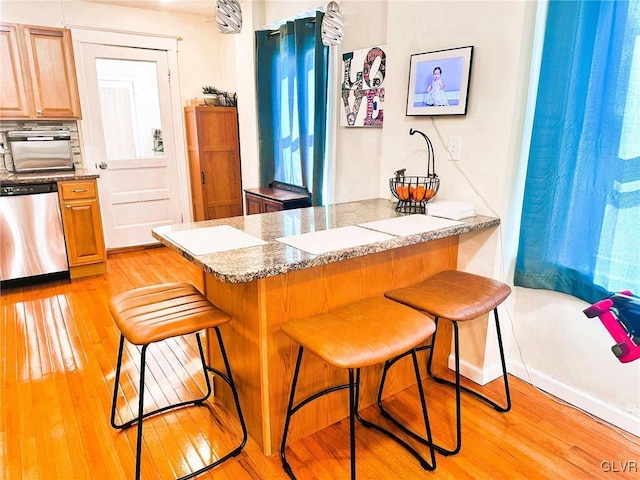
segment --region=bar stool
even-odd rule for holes
[[[420,399],[427,443],[432,441],[425,398],[420,376],[415,348],[435,332],[435,323],[420,313],[380,296],[361,300],[354,303],[311,318],[293,320],[282,324],[282,331],[299,345],[297,358],[287,410],[280,453],[284,470],[292,480],[296,478],[286,458],[286,443],[291,417],[301,408],[321,396],[344,389],[349,388],[350,454],[351,479],[356,479],[356,464],[355,423],[356,419],[366,427],[379,431],[397,442],[416,458],[424,469],[430,471],[436,469],[435,450],[430,445],[430,462],[424,459],[414,448],[391,432],[380,426],[362,418],[358,411],[360,387],[360,368],[386,362],[404,352],[411,353]],[[332,366],[348,370],[348,383],[331,387],[313,394],[294,405],[295,393],[303,355],[305,348]]]
[[[505,359],[497,307],[507,298],[511,291],[509,286],[495,280],[481,276],[464,272],[451,270],[441,272],[415,285],[386,292],[386,297],[433,316],[437,326],[439,318],[450,320],[453,326],[455,374],[455,382],[448,381],[435,375],[432,371],[433,349],[429,358],[427,368],[429,374],[436,382],[454,386],[456,391],[456,443],[454,449],[447,449],[435,444],[436,450],[445,455],[452,455],[458,453],[461,447],[461,414],[460,391],[467,392],[487,403],[499,412],[508,412],[511,408],[511,403]],[[460,384],[458,322],[465,322],[473,320],[492,310],[494,314],[502,371],[506,404],[502,406],[483,395]],[[430,346],[435,346],[437,328]],[[385,416],[391,416],[385,412]]]
[[[232,376],[219,327],[231,320],[230,316],[210,303],[193,285],[186,283],[169,283],[135,289],[113,297],[109,303],[110,312],[121,333],[111,413],[111,424],[114,429],[125,429],[138,422],[135,479],[140,478],[143,419],[156,414],[187,405],[199,405],[208,399],[212,391],[209,372],[217,375],[229,385],[235,401],[235,405],[243,433],[242,442],[227,454],[209,465],[181,478],[188,479],[200,474],[239,454],[247,441],[247,431],[240,407],[237,390]],[[144,385],[147,349],[149,345],[170,338],[195,333],[204,373],[207,389],[205,397],[185,401],[144,413]],[[116,424],[115,417],[125,337],[132,344],[142,346],[141,351],[138,410],[137,417],[125,423]],[[215,330],[226,373],[206,364],[199,331],[210,327]]]

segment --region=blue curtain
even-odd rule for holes
[[[323,13],[317,12],[316,17],[295,20],[282,25],[278,31],[256,31],[256,76],[260,172],[261,187],[275,180],[306,187],[311,191],[314,205],[322,205],[323,179],[324,181],[327,99],[328,47],[322,44],[320,31]]]
[[[551,1],[549,5],[527,174],[519,246],[514,279],[516,285],[559,291],[593,302],[615,291],[626,289],[640,292],[640,1]]]

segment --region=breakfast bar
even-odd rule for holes
[[[249,433],[267,455],[279,450],[289,390],[298,347],[281,332],[280,326],[288,320],[313,316],[366,297],[381,295],[389,289],[411,285],[445,269],[457,269],[458,237],[469,232],[497,227],[499,218],[478,215],[457,221],[423,215],[400,214],[394,210],[395,203],[385,198],[154,228],[153,234],[155,238],[203,270],[204,293],[213,303],[230,314],[234,319],[222,329]],[[290,442],[306,436],[346,417],[348,412],[346,403],[340,394],[324,396],[298,412],[289,434]],[[345,380],[343,371],[334,371],[316,357],[306,356],[298,389],[301,397]],[[409,359],[405,358],[394,365],[386,382],[385,397],[407,388],[415,381]],[[374,404],[382,366],[363,369],[361,407]],[[445,368],[450,351],[450,335],[439,335],[434,351],[435,371]],[[216,383],[216,395],[233,411],[232,399],[224,384]],[[209,353],[211,363],[220,365],[213,348]],[[448,324],[442,321],[438,328],[446,329]]]

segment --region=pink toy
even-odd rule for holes
[[[621,363],[627,363],[640,358],[640,298],[629,291],[622,291],[595,303],[583,311],[588,318],[598,317],[617,343],[611,349]]]

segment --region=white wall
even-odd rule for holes
[[[336,157],[334,202],[344,202],[375,197],[379,197],[379,186],[381,179],[381,157],[385,129],[356,127],[338,127],[336,134],[337,153]],[[348,0],[342,3],[341,10],[345,19],[345,35],[343,44],[336,48],[339,52],[336,88],[338,92],[335,107],[338,111],[342,102],[339,94],[342,77],[341,65],[343,52],[349,52],[370,47],[386,45],[387,61],[386,77],[383,84],[385,88],[384,117],[386,124],[392,102],[388,97],[394,76],[388,73],[397,65],[396,60],[389,52],[387,28],[388,23],[387,14],[388,5],[386,1],[363,2]],[[354,65],[357,71],[363,65]],[[388,186],[383,196],[387,196]],[[382,176],[388,178],[386,172]],[[396,167],[394,171],[401,167]]]

